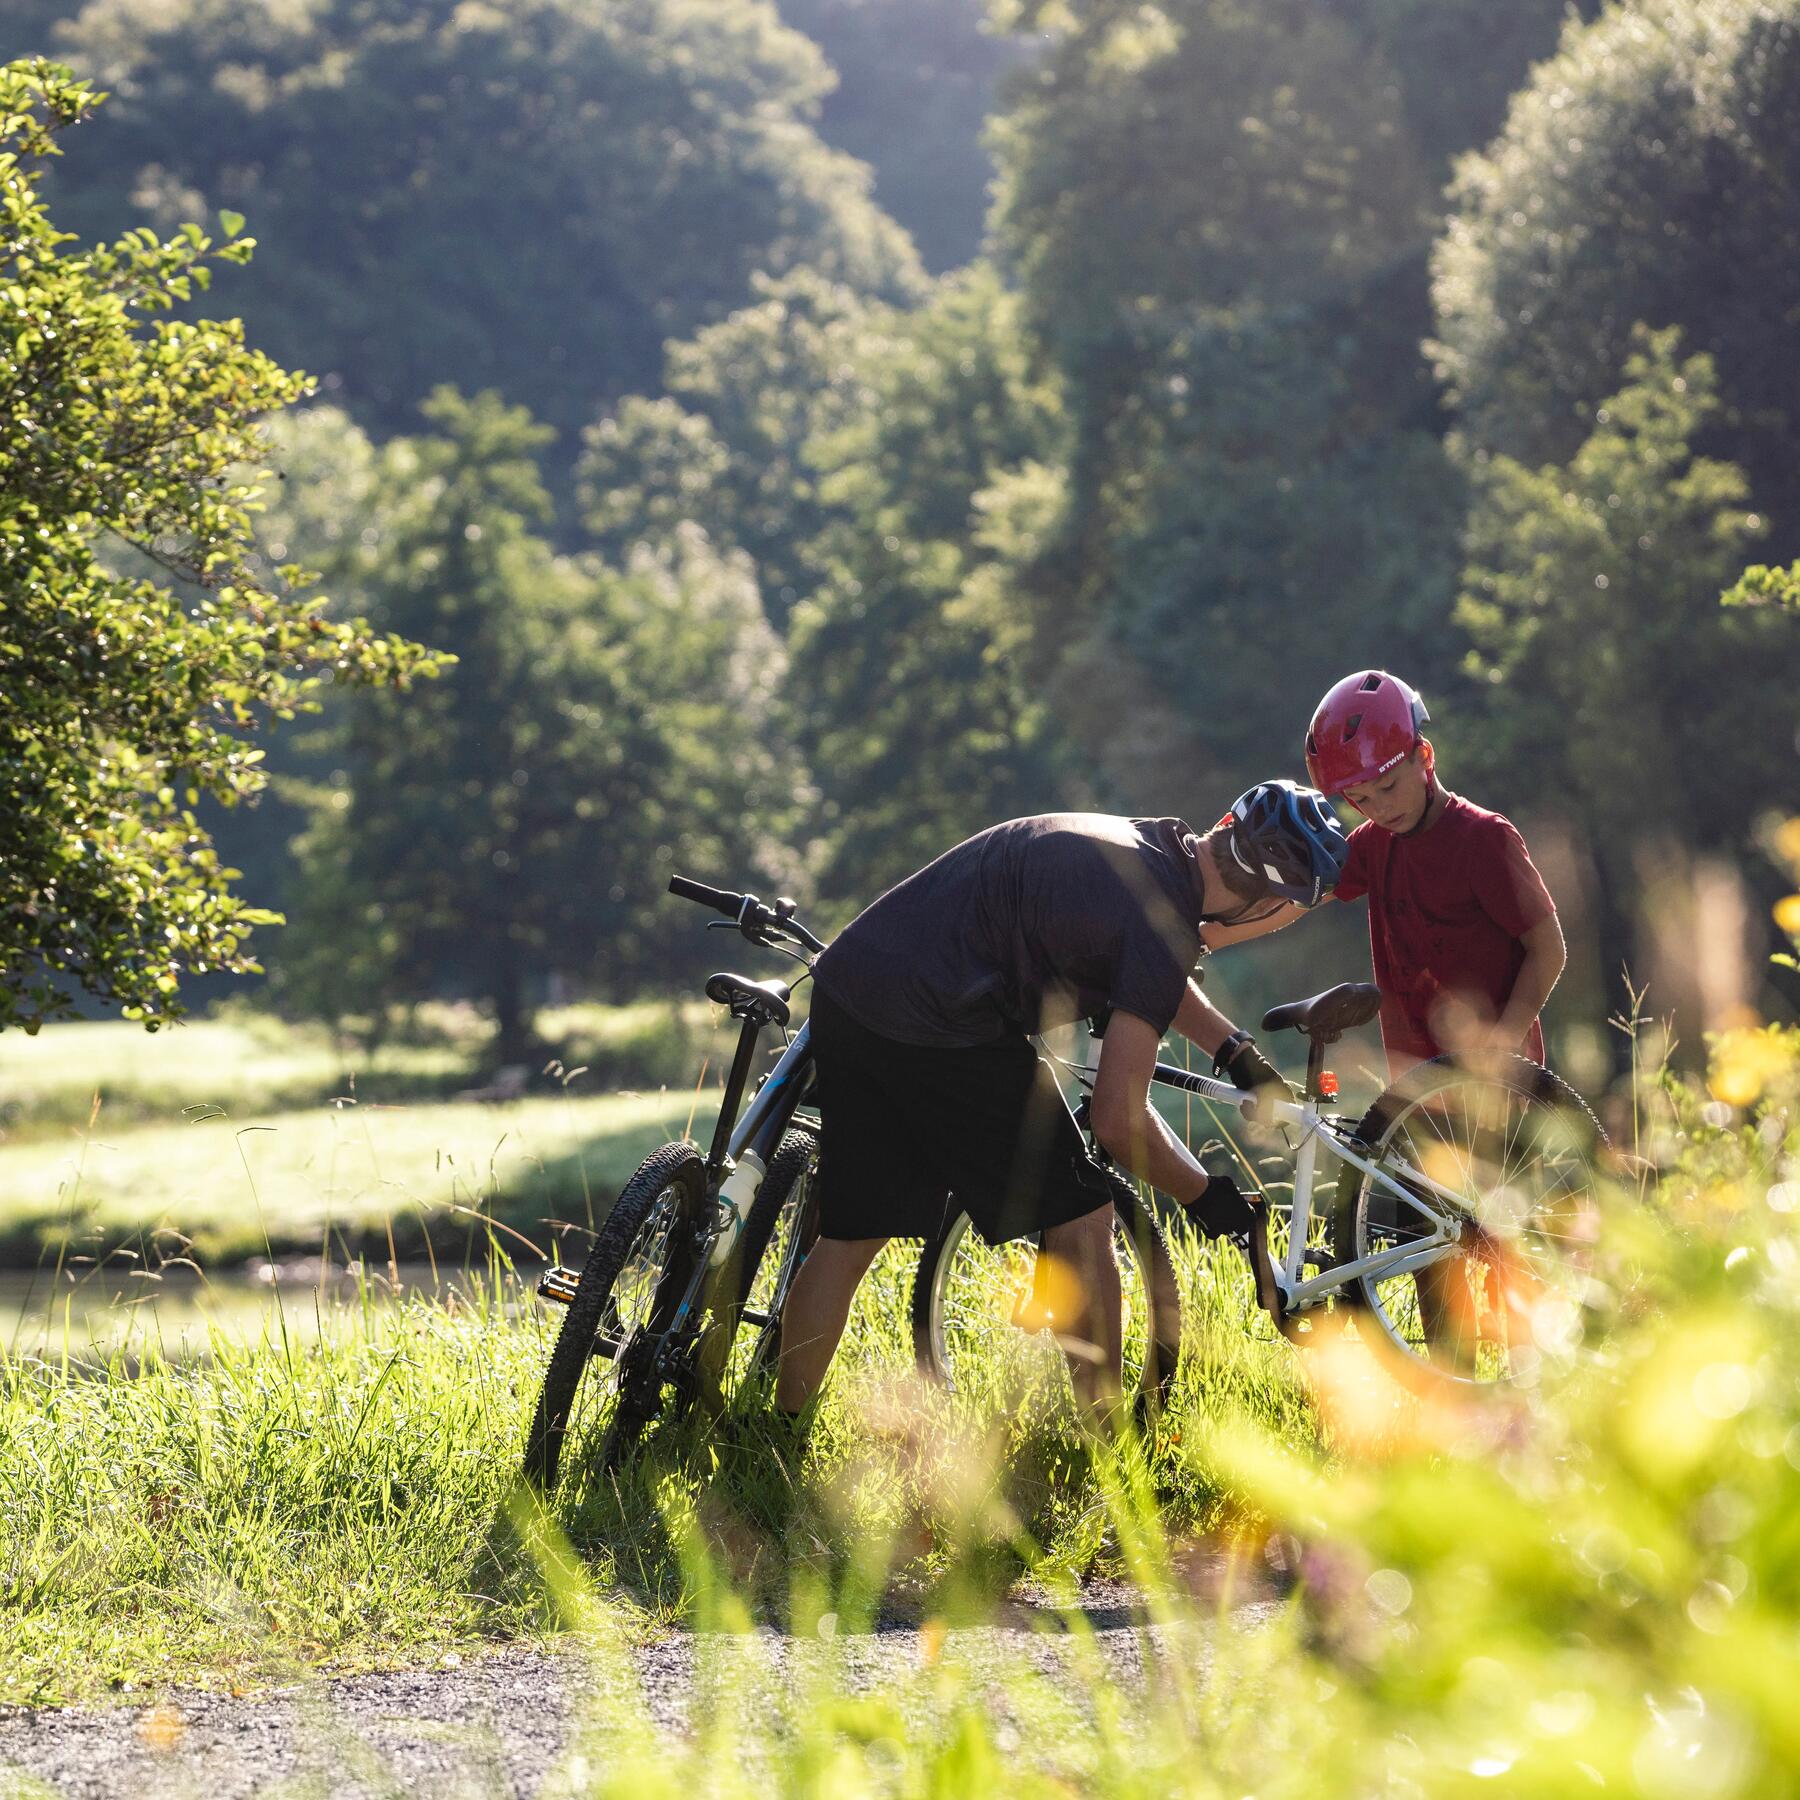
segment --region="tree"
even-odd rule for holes
[[[1800,413],[1788,378],[1800,304],[1800,6],[1793,0],[1652,0],[1610,8],[1591,25],[1570,25],[1558,54],[1535,69],[1494,145],[1459,169],[1450,224],[1435,253],[1436,362],[1458,405],[1470,444],[1531,463],[1566,460],[1593,429],[1594,408],[1619,387],[1637,321],[1681,328],[1685,343],[1714,360],[1721,398],[1703,447],[1741,464],[1783,556],[1800,549],[1800,512],[1793,481],[1800,458]]]
[[[1722,609],[1717,601],[1761,529],[1742,471],[1692,450],[1720,408],[1711,359],[1679,356],[1679,333],[1639,329],[1625,364],[1625,386],[1597,407],[1592,431],[1568,463],[1534,468],[1498,455],[1477,464],[1470,565],[1458,614],[1474,645],[1471,668],[1485,701],[1463,748],[1503,806],[1529,801],[1565,814],[1588,844],[1601,880],[1602,967],[1610,972],[1632,956],[1631,925],[1643,854],[1660,839],[1737,858],[1750,845],[1755,821],[1790,787],[1794,696],[1800,681],[1800,642],[1774,610]]]
[[[809,449],[827,522],[806,551],[818,581],[792,617],[789,711],[821,792],[820,892],[835,907],[853,909],[967,833],[1002,818],[1058,803],[1062,741],[1056,718],[1033,687],[1023,634],[1030,622],[1010,584],[1061,506],[1062,415],[1054,388],[1033,372],[1017,296],[1007,293],[991,267],[978,266],[941,282],[929,305],[867,320],[849,374],[863,401],[836,431],[822,433]]]
[[[318,969],[355,926],[359,1011],[411,995],[445,991],[481,995],[495,1015],[501,1060],[524,1061],[531,1052],[531,1016],[552,971],[614,998],[656,981],[678,923],[660,894],[672,869],[783,873],[763,845],[782,836],[796,787],[767,718],[782,661],[742,559],[722,558],[690,527],[619,572],[590,557],[560,556],[542,534],[551,512],[536,462],[548,431],[489,392],[470,399],[442,388],[425,407],[435,433],[391,442],[375,454],[373,478],[347,419],[313,421],[312,430],[349,441],[345,462],[365,527],[343,539],[333,573],[372,615],[399,630],[426,632],[458,654],[457,669],[402,720],[382,695],[352,695],[336,710],[322,763],[336,765],[311,787],[290,993],[319,1005]]]
[[[984,0],[779,0],[783,20],[819,43],[838,79],[821,106],[817,128],[825,141],[872,166],[875,197],[911,234],[928,269],[941,272],[973,260],[981,246],[988,189],[995,171],[981,139],[999,82],[1029,54],[1024,46],[984,27]]]
[[[1398,99],[1400,115],[1410,139],[1435,165],[1445,168],[1457,153],[1488,142],[1500,128],[1510,99],[1534,63],[1552,51],[1566,19],[1594,17],[1601,0],[1513,0],[1501,7],[1484,0],[1325,0],[1326,9],[1379,54],[1393,74],[1387,93]]]
[[[416,645],[327,615],[323,599],[301,597],[298,569],[273,584],[254,554],[250,518],[261,496],[259,416],[294,402],[308,385],[246,345],[240,324],[167,316],[208,289],[214,266],[245,264],[253,246],[230,215],[219,243],[191,224],[165,239],[147,230],[86,250],[53,224],[38,189],[57,134],[89,118],[96,96],[58,67],[39,60],[0,67],[0,474],[0,758],[9,794],[0,829],[0,1024],[37,1025],[72,1011],[77,988],[152,1026],[181,1016],[180,981],[188,972],[253,969],[246,934],[274,916],[243,901],[193,810],[202,795],[235,805],[264,786],[257,728],[311,706],[327,682],[406,685],[439,665]]]
[[[602,552],[618,559],[639,541],[657,541],[685,520],[699,523],[717,547],[742,550],[753,560],[770,618],[780,626],[814,580],[805,551],[826,518],[805,453],[809,441],[871,401],[870,391],[856,379],[855,350],[871,306],[845,285],[804,270],[783,278],[753,277],[753,302],[692,337],[666,345],[663,399],[629,398],[588,427],[575,475],[583,525]]]
[[[497,387],[573,438],[599,399],[653,386],[665,338],[685,336],[744,301],[752,273],[810,267],[859,289],[898,299],[916,286],[919,265],[905,235],[867,198],[867,171],[821,144],[808,123],[831,79],[814,45],[780,25],[768,0],[480,0],[307,0],[303,5],[179,0],[147,10],[136,0],[71,1],[60,41],[81,66],[119,91],[84,170],[63,185],[61,203],[77,221],[152,220],[201,205],[253,210],[268,244],[242,302],[259,342],[313,370],[364,424],[385,432],[410,430],[417,405],[438,382]]]
[[[1454,587],[1457,481],[1436,444],[1437,422],[1415,343],[1425,317],[1418,257],[1433,218],[1432,163],[1394,127],[1394,80],[1377,42],[1312,2],[1256,7],[1202,0],[1151,7],[1086,0],[1012,9],[1015,24],[1051,26],[1049,50],[1010,86],[1011,106],[995,129],[1002,168],[995,235],[1025,294],[1027,318],[1060,376],[1071,426],[1066,509],[1020,589],[1035,600],[1039,646],[1067,651],[1058,691],[1109,698],[1094,709],[1089,742],[1101,749],[1120,712],[1165,720],[1160,746],[1140,738],[1130,804],[1141,805],[1147,773],[1213,788],[1292,765],[1303,720],[1263,704],[1265,695],[1328,680],[1342,662],[1399,658],[1430,642],[1426,621],[1446,614]]]

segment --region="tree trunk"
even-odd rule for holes
[[[496,958],[491,998],[497,1029],[494,1054],[497,1064],[531,1064],[533,1051],[532,1012],[526,1005],[524,993],[524,974],[516,945],[508,938],[501,941]]]

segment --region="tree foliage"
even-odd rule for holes
[[[630,397],[588,427],[575,477],[583,524],[601,551],[618,558],[639,539],[658,540],[685,520],[699,523],[719,549],[741,549],[753,559],[769,616],[781,625],[813,580],[806,549],[826,519],[806,452],[807,443],[874,398],[856,377],[855,350],[870,306],[845,285],[806,271],[783,279],[754,278],[752,302],[691,338],[666,346],[663,398]]]
[[[1059,721],[1032,683],[1024,614],[1010,583],[1037,550],[1060,505],[1061,410],[1054,387],[1035,373],[1018,325],[1020,305],[988,267],[979,266],[942,282],[928,306],[868,320],[851,373],[863,403],[834,431],[821,432],[809,449],[827,522],[807,549],[818,583],[792,619],[791,715],[821,791],[823,896],[841,907],[859,905],[966,834],[1007,816],[1058,803]]]
[[[1382,96],[1398,102],[1396,124],[1435,166],[1444,166],[1458,153],[1487,143],[1501,127],[1510,98],[1532,65],[1554,48],[1560,28],[1570,17],[1591,18],[1600,11],[1600,0],[1515,0],[1498,7],[1485,0],[1325,0],[1325,9],[1380,56],[1393,77]]]
[[[1679,355],[1679,333],[1637,331],[1624,367],[1626,385],[1596,408],[1593,429],[1568,463],[1533,468],[1499,455],[1479,464],[1469,570],[1458,616],[1473,642],[1473,670],[1487,699],[1464,742],[1473,759],[1509,791],[1531,796],[1576,824],[1600,871],[1614,934],[1604,945],[1609,970],[1630,956],[1632,943],[1623,933],[1647,850],[1661,839],[1732,854],[1750,840],[1753,823],[1790,781],[1795,691],[1800,690],[1800,638],[1772,612],[1720,608],[1718,599],[1762,529],[1740,469],[1694,453],[1720,405],[1710,358]]]
[[[238,896],[194,810],[201,796],[236,804],[264,785],[257,727],[312,705],[329,681],[404,685],[438,665],[414,644],[326,614],[324,600],[300,597],[297,569],[274,583],[254,553],[250,518],[261,497],[259,417],[299,398],[307,383],[246,346],[240,324],[170,316],[207,290],[215,266],[245,264],[253,246],[230,216],[221,242],[190,223],[166,238],[145,230],[87,249],[53,224],[39,189],[57,134],[88,117],[96,96],[53,65],[37,61],[0,67],[0,693],[0,758],[9,797],[0,824],[0,1027],[68,1013],[77,988],[153,1025],[180,1015],[179,981],[189,971],[254,969],[245,935],[272,917]]]
[[[672,869],[768,870],[760,840],[782,838],[796,785],[767,721],[783,662],[742,559],[723,558],[691,527],[636,555],[623,573],[593,558],[559,555],[544,535],[551,508],[535,462],[548,431],[489,392],[470,399],[444,388],[426,406],[433,433],[393,441],[373,454],[343,415],[305,421],[290,449],[312,463],[334,442],[366,525],[327,560],[343,589],[393,629],[424,633],[458,654],[456,671],[402,708],[377,694],[347,697],[317,753],[336,769],[313,785],[287,984],[293,1004],[328,1012],[331,957],[355,929],[365,1007],[446,988],[486,998],[497,1020],[504,1059],[526,1052],[530,1015],[552,971],[617,998],[656,978],[675,921],[660,896]]]
[[[938,273],[971,261],[980,249],[993,166],[981,138],[1003,75],[1028,54],[1022,45],[984,27],[984,0],[779,0],[783,20],[818,42],[837,76],[836,83],[821,105],[817,127],[823,139],[872,166],[875,198],[912,236],[927,267]]]
[[[743,301],[752,273],[807,267],[866,291],[899,298],[917,281],[918,261],[903,233],[868,199],[866,171],[821,143],[808,123],[831,79],[815,46],[780,24],[768,0],[470,0],[251,0],[175,0],[148,10],[136,0],[91,0],[58,34],[65,53],[117,89],[116,102],[58,203],[79,223],[160,222],[200,207],[231,206],[256,216],[268,246],[241,298],[258,342],[322,375],[364,423],[388,432],[410,429],[416,405],[439,382],[496,387],[563,431],[567,443],[599,398],[653,385],[665,337],[682,337]]]
[[[1790,366],[1800,301],[1800,7],[1791,0],[1646,0],[1569,28],[1558,55],[1540,65],[1513,104],[1500,138],[1459,170],[1452,221],[1436,252],[1437,365],[1459,404],[1470,441],[1531,463],[1566,460],[1592,430],[1595,406],[1619,387],[1637,322],[1679,327],[1688,346],[1713,358],[1721,396],[1708,443],[1742,464],[1785,549],[1800,541],[1792,473],[1800,460],[1800,418],[1787,383],[1770,376]]]
[[[1341,660],[1398,659],[1447,608],[1455,570],[1456,480],[1441,456],[1417,347],[1425,288],[1415,262],[1432,220],[1431,163],[1394,124],[1394,79],[1376,43],[1317,5],[1174,4],[1148,8],[1086,0],[1030,13],[1054,28],[1050,49],[1013,87],[1013,106],[996,128],[1003,172],[995,231],[1026,296],[1026,317],[1061,376],[1071,429],[1065,512],[1023,589],[1036,596],[1040,642],[1073,652],[1061,686],[1078,696],[1107,692],[1085,733],[1099,750],[1120,716],[1164,718],[1161,745],[1137,742],[1137,758],[1187,785],[1228,783],[1291,764],[1311,683],[1328,681]],[[1293,718],[1265,704],[1270,692],[1293,685]]]

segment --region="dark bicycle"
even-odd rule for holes
[[[553,1487],[569,1439],[585,1445],[602,1470],[626,1461],[653,1420],[680,1417],[699,1403],[717,1408],[729,1389],[767,1367],[776,1346],[780,1308],[808,1242],[810,1176],[816,1162],[817,1121],[797,1111],[811,1096],[812,1066],[806,1025],[789,1033],[791,984],[720,972],[707,979],[705,993],[743,1023],[708,1152],[687,1141],[663,1144],[629,1178],[600,1228],[579,1275],[559,1266],[539,1280],[540,1296],[567,1306],[529,1433],[523,1471],[538,1487]],[[807,970],[825,945],[796,918],[793,901],[730,893],[676,875],[669,891],[721,913],[748,941],[790,955]],[[770,1027],[784,1032],[785,1049],[739,1118],[760,1041]]]

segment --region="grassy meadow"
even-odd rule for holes
[[[1613,1196],[1604,1254],[1591,1273],[1589,1351],[1539,1388],[1482,1406],[1402,1396],[1348,1334],[1301,1355],[1258,1330],[1236,1253],[1188,1248],[1182,1260],[1196,1325],[1171,1408],[1150,1440],[1098,1441],[1078,1428],[1065,1393],[927,1392],[910,1375],[898,1316],[909,1258],[896,1246],[866,1288],[812,1434],[796,1446],[748,1394],[715,1432],[666,1435],[618,1482],[568,1480],[544,1514],[520,1497],[512,1475],[551,1325],[499,1269],[451,1305],[345,1306],[314,1343],[272,1328],[193,1363],[136,1358],[128,1370],[14,1354],[0,1361],[0,1695],[38,1701],[192,1681],[233,1685],[554,1637],[615,1668],[628,1642],[679,1621],[731,1635],[758,1621],[794,1633],[814,1673],[765,1707],[700,1707],[689,1736],[671,1740],[617,1691],[554,1791],[875,1793],[1522,1794],[1762,1795],[1794,1790],[1800,1759],[1790,1688],[1800,1590],[1800,1234],[1800,1037],[1768,1030],[1721,1043],[1709,1087],[1645,1077],[1637,1141],[1660,1179]],[[999,1684],[940,1629],[981,1621],[1023,1577],[1054,1596],[1089,1571],[1129,1577],[1158,1634],[1142,1689],[1094,1668],[1078,1707],[1023,1665]],[[919,1670],[876,1694],[855,1692],[842,1649],[882,1608],[923,1622]],[[1229,1623],[1232,1601],[1259,1593],[1280,1601],[1276,1622],[1247,1633]]]
[[[709,1019],[666,1007],[572,1008],[548,1018],[564,1051],[519,1100],[486,1104],[454,1096],[492,1086],[479,1039],[452,1015],[434,1041],[392,1046],[369,1058],[345,1054],[322,1033],[248,1015],[200,1022],[151,1035],[121,1022],[51,1026],[36,1036],[0,1035],[0,1270],[128,1256],[153,1268],[184,1257],[213,1272],[253,1259],[311,1254],[483,1262],[490,1224],[528,1261],[549,1254],[560,1226],[587,1228],[643,1154],[717,1100],[694,1080],[730,1043]]]

